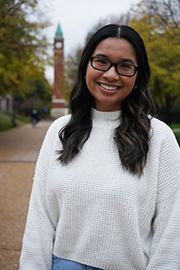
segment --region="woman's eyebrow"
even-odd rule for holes
[[[99,54],[101,53],[97,54],[96,53],[95,57],[100,57],[108,59],[108,56],[104,54]]]
[[[134,61],[133,60],[128,58],[125,58],[120,61],[122,62],[128,62],[134,64]]]
[[[116,62],[117,63],[125,63],[126,62],[134,64],[134,61],[132,59],[128,58],[122,58],[121,60]],[[94,56],[95,57],[99,57],[104,58],[109,60],[109,57],[108,56],[104,54],[99,53]]]

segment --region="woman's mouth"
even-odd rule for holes
[[[111,92],[115,92],[121,87],[116,86],[104,85],[106,84],[99,83],[99,85],[103,91],[106,90],[104,91]]]

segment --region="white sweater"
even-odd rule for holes
[[[93,109],[93,127],[89,138],[78,155],[67,165],[62,165],[56,160],[58,156],[56,151],[62,147],[58,136],[59,129],[67,123],[70,116],[61,117],[52,124],[48,131],[42,146],[36,167],[34,180],[20,261],[20,270],[52,270],[52,253],[59,257],[107,270],[180,270],[180,153],[178,145],[170,128],[162,122],[156,119],[152,119],[151,141],[144,173],[140,179],[122,168],[115,143],[113,139],[113,130],[118,125],[120,112],[100,112]]]

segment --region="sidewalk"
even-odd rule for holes
[[[51,122],[42,121],[34,128],[30,125],[10,130],[4,132],[0,132],[0,270],[17,270],[19,266],[18,265],[22,242],[22,238],[24,231],[29,200],[32,184],[35,165],[42,142],[46,132]]]

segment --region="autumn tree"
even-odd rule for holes
[[[180,19],[179,1],[175,0],[161,1],[143,0],[138,6],[135,18],[131,22],[131,26],[137,30],[141,35],[145,43],[148,53],[151,70],[151,87],[158,111],[164,115],[164,121],[169,122],[170,113],[174,105],[180,96],[180,78],[179,74],[180,70]]]
[[[84,47],[80,45],[76,48],[74,48],[73,52],[67,56],[64,67],[64,88],[63,95],[64,99],[68,102],[70,97],[71,92],[74,86],[77,75],[80,58]]]
[[[43,30],[49,25],[43,16],[39,16],[38,5],[38,0],[0,0],[0,82],[1,80],[0,89],[0,95],[2,96],[11,93],[13,97],[19,96],[21,97],[26,95],[31,89],[31,81],[36,77],[41,76],[44,71],[44,67],[49,61],[46,53],[48,44],[44,35],[43,34]]]
[[[173,31],[173,29],[178,29],[180,24],[180,1],[178,0],[141,0],[141,1],[134,9],[135,13],[140,15],[141,16],[143,15],[141,14],[146,14],[148,22],[151,24],[151,23],[156,24],[157,27],[162,29],[163,30],[164,30],[170,27]]]
[[[12,91],[21,95],[29,91],[29,83],[35,75],[38,76],[39,72],[42,72],[43,67],[47,62],[46,52],[47,46],[46,38],[41,34],[42,30],[48,25],[46,22],[39,22],[35,20],[35,15],[31,16],[29,14],[36,14],[37,0],[0,0],[0,78],[1,82],[0,87],[0,94],[2,95]]]
[[[42,115],[44,114],[44,109],[46,109],[46,115],[48,115],[49,117],[51,107],[52,91],[52,87],[49,83],[47,79],[45,78],[43,73],[36,78],[35,78],[30,82],[31,86],[31,91],[27,94],[25,99],[20,97],[21,101],[18,108],[18,112],[20,113],[24,113],[27,115],[31,115],[32,110],[35,109]]]

